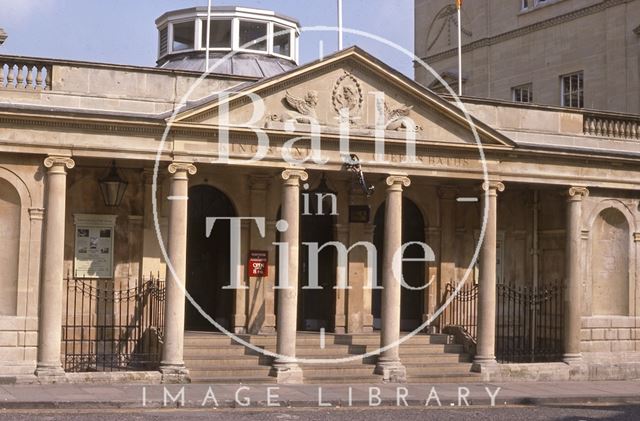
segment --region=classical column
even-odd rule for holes
[[[582,200],[590,194],[586,187],[572,187],[568,189],[566,223],[566,287],[564,291],[564,323],[563,360],[567,363],[573,363],[578,362],[582,359],[580,347],[581,317],[582,272],[580,254],[582,215]]]
[[[61,360],[61,344],[63,299],[65,212],[66,196],[66,169],[72,169],[76,163],[69,157],[48,156],[44,161],[44,165],[47,169],[46,181],[44,243],[42,250],[42,266],[40,290],[40,304],[38,342],[38,360],[35,374],[39,377],[57,377],[64,376]]]
[[[485,233],[479,258],[479,273],[477,323],[478,327],[477,342],[477,350],[473,365],[474,371],[481,371],[484,366],[495,364],[496,289],[497,267],[496,261],[497,255],[497,193],[504,191],[505,187],[501,182],[487,182],[482,184],[483,194],[483,216],[486,211],[485,226]]]
[[[410,178],[403,176],[390,176],[386,179],[387,189],[385,208],[384,243],[382,263],[383,267],[382,278],[381,339],[381,348],[390,347],[381,351],[376,367],[375,372],[382,375],[385,382],[406,382],[406,371],[400,360],[398,342],[400,338],[401,304],[401,280],[395,278],[393,268],[394,255],[402,247],[402,197],[403,187],[410,187]]]
[[[300,181],[308,180],[308,174],[302,170],[288,169],[283,171],[281,175],[283,180],[281,212],[282,220],[277,223],[277,228],[281,233],[280,243],[285,245],[280,247],[280,253],[286,253],[287,261],[286,265],[280,265],[280,279],[276,280],[278,287],[278,304],[276,325],[277,333],[277,352],[278,356],[273,364],[272,373],[277,379],[277,383],[302,383],[302,371],[296,362],[297,311],[298,297],[299,230],[300,204]],[[283,272],[287,275],[286,282],[282,282]]]
[[[349,293],[346,288],[350,288],[348,280],[348,262],[347,267],[341,268],[336,264],[336,283],[335,298],[334,333],[338,333],[342,334],[346,332],[347,322],[346,309],[347,311],[347,301]],[[345,224],[336,224],[334,227],[334,240],[348,247],[349,233],[349,225]]]
[[[167,250],[168,256],[166,276],[165,320],[164,339],[160,369],[162,373],[162,381],[166,383],[177,383],[188,382],[188,372],[184,366],[183,355],[185,307],[185,296],[184,292],[186,277],[188,199],[188,176],[196,173],[196,167],[188,163],[171,163],[168,168],[171,177],[169,201],[169,222],[167,244]]]

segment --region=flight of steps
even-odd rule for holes
[[[190,372],[192,381],[196,383],[274,383],[275,379],[269,376],[272,359],[238,343],[223,334],[208,332],[185,332],[185,363]],[[430,383],[443,382],[470,382],[479,380],[479,375],[470,372],[471,357],[464,353],[462,345],[453,343],[452,337],[448,335],[421,335],[410,338],[400,346],[400,357],[407,370],[408,382]],[[335,359],[364,354],[378,349],[380,341],[379,333],[346,335],[344,334],[325,334],[325,347],[321,348],[320,334],[316,332],[300,332],[297,337],[297,359]],[[381,381],[381,377],[373,373],[377,355],[339,363],[317,363],[305,362],[299,363],[303,370],[304,382],[308,384],[323,383],[376,383]],[[276,348],[276,335],[237,335],[244,340],[260,348],[275,352]]]

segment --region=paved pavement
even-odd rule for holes
[[[58,384],[48,385],[0,385],[0,409],[111,409],[124,408],[129,409],[188,408],[206,409],[237,408],[365,408],[400,407],[421,408],[494,406],[499,407],[518,405],[587,404],[599,403],[618,404],[640,404],[640,381],[603,381],[599,382],[525,382],[460,384],[350,385],[301,385],[297,386],[255,385],[206,385],[202,384],[180,385],[119,385]]]
[[[640,419],[640,406],[594,406],[580,407],[563,405],[550,407],[498,407],[494,408],[474,407],[452,409],[448,408],[337,408],[320,410],[316,408],[254,409],[220,409],[198,410],[187,409],[177,410],[105,410],[98,412],[94,411],[62,410],[20,411],[16,410],[0,411],[0,420],[5,421],[53,421],[57,420],[74,421],[89,419],[93,421],[136,421],[143,420],[174,421],[178,419],[182,421],[201,420],[226,421],[238,421],[243,420],[254,421],[362,421],[383,420],[424,421],[457,421],[467,419],[478,421],[511,421],[515,420],[538,421],[546,420],[557,421],[584,421],[588,420],[633,421]]]

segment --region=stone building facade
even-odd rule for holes
[[[640,28],[640,2],[633,0],[483,0],[464,2],[462,10],[463,44],[463,94],[470,96],[551,105],[634,113],[640,112],[639,78]],[[415,0],[415,35],[416,55],[426,61],[439,74],[453,86],[457,86],[457,21],[454,2],[446,0]],[[432,74],[416,66],[416,80],[424,85],[442,89]]]
[[[97,378],[85,372],[114,367],[132,377],[151,335],[158,337],[159,364],[143,369],[150,381],[333,381],[346,376],[356,381],[382,381],[523,378],[636,378],[640,364],[640,290],[636,287],[640,270],[640,120],[637,116],[469,99],[457,104],[441,97],[355,47],[272,76],[213,74],[201,78],[201,72],[6,56],[0,56],[0,180],[2,287],[0,306],[0,361],[2,373],[42,381],[74,381]],[[526,333],[552,348],[550,359],[522,365],[523,360],[495,361],[502,343],[516,333],[504,334],[504,326],[517,326],[510,304],[501,307],[501,290],[538,291],[550,283],[558,290],[554,309],[535,308],[546,319],[546,333]],[[163,317],[162,323],[145,323],[149,302],[136,301],[124,310],[125,291],[145,286],[150,275],[165,281],[161,304],[150,313]],[[449,287],[474,290],[474,304],[455,313],[470,323],[442,320]],[[308,242],[323,245],[334,241],[353,248],[343,261],[335,251],[319,251],[319,265],[311,267]],[[406,248],[401,270],[405,286],[393,268],[395,250],[409,242],[426,244],[429,248]],[[127,183],[119,204],[109,203],[109,186],[119,189]],[[249,345],[273,351],[264,357],[248,355]],[[236,225],[206,218],[245,217]],[[112,349],[129,344],[135,331],[134,347],[125,354]],[[249,273],[254,262],[265,262],[267,271]],[[277,289],[285,270],[291,289]],[[339,361],[328,365],[306,361],[311,357]],[[448,350],[464,348],[466,355],[445,355]],[[341,359],[367,353],[363,360],[350,362]],[[239,335],[232,342],[220,330]],[[119,182],[109,178],[114,164]],[[305,289],[315,277],[319,288]],[[405,338],[406,333],[417,329],[415,338]]]

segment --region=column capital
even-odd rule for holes
[[[640,243],[640,232],[636,232],[635,234],[634,232],[634,240],[636,243]]]
[[[385,181],[388,187],[388,190],[398,190],[402,191],[403,187],[408,187],[411,185],[411,181],[409,177],[402,175],[389,175]]]
[[[308,173],[301,169],[284,169],[281,174],[281,178],[285,181],[285,185],[299,186],[300,181],[304,181],[308,180]]]
[[[589,191],[587,187],[577,186],[573,186],[568,189],[567,194],[567,199],[570,201],[580,201],[589,196]]]
[[[31,220],[44,220],[44,216],[45,208],[33,207],[28,209],[29,215]]]
[[[195,175],[197,172],[196,166],[191,163],[183,162],[172,162],[168,167],[168,172],[176,177],[191,175]]]
[[[505,190],[505,186],[502,182],[498,181],[493,181],[489,180],[491,181],[486,181],[482,183],[482,190],[486,192],[489,192],[489,194],[496,194],[499,192],[504,192]]]
[[[44,160],[44,166],[50,169],[50,171],[60,170],[64,171],[64,168],[71,169],[75,167],[75,162],[72,158],[68,157],[60,156],[47,156]]]

